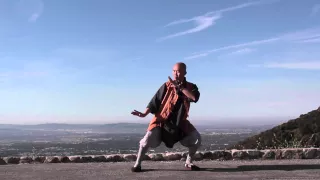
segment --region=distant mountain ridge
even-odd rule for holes
[[[10,129],[21,130],[47,130],[49,131],[66,130],[91,131],[99,132],[112,133],[133,133],[142,132],[146,130],[147,124],[133,123],[124,123],[102,124],[77,124],[57,123],[45,123],[47,124],[26,125],[4,124],[0,124],[0,130]]]
[[[44,123],[46,124],[26,125],[4,124],[0,124],[0,130],[7,130],[11,129],[18,130],[39,130],[58,131],[56,130],[65,131],[91,131],[105,133],[145,133],[148,127],[148,123],[121,123],[99,124],[78,124],[56,123]],[[195,125],[199,132],[236,132],[243,131],[258,132],[267,129],[273,126],[267,125],[243,126],[237,126],[239,127],[234,126],[228,127],[228,124],[224,125],[217,125],[213,122],[206,125]]]
[[[229,149],[267,149],[280,148],[309,147],[320,147],[320,106],[319,108],[311,111],[305,114],[301,114],[299,118],[289,120],[285,123],[279,125],[248,138],[233,145],[228,148]]]
[[[106,126],[113,127],[131,127],[144,126],[148,124],[134,123],[120,123],[102,124],[77,124],[59,123],[44,123],[44,124],[26,125],[16,124],[0,124],[0,127],[9,128],[45,128],[56,129],[72,127],[73,128],[89,128],[106,127]]]

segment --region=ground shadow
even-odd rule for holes
[[[234,168],[201,168],[200,172],[201,171],[218,172],[229,172],[248,171],[257,171],[276,170],[290,171],[299,170],[316,169],[320,169],[320,165],[314,164],[316,165],[246,165],[238,166]],[[191,170],[183,169],[142,169],[143,172],[152,171],[189,171]]]

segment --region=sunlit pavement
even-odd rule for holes
[[[148,179],[163,179],[168,180],[189,179],[187,180],[196,179],[260,179],[285,179],[289,180],[300,179],[320,179],[320,159],[306,160],[264,160],[242,161],[206,161],[196,162],[194,163],[203,169],[200,171],[189,171],[184,168],[184,162],[180,161],[170,162],[155,162],[145,161],[142,165],[143,172],[138,173],[134,173],[129,170],[134,163],[123,162],[119,163],[75,163],[43,164],[30,164],[8,165],[0,165],[0,180],[51,180],[55,179],[64,180],[78,180],[82,179],[89,180],[102,180],[117,179],[121,180]]]

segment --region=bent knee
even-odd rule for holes
[[[202,139],[200,133],[197,131],[195,134],[195,141],[194,145],[197,147],[200,147],[202,143]]]
[[[160,146],[161,142],[162,141],[157,139],[153,140],[147,139],[142,139],[140,142],[140,147],[156,148],[156,147]]]
[[[158,147],[161,143],[160,132],[157,128],[153,129],[152,131],[148,131],[144,137],[140,140],[140,147],[149,147],[154,148]]]
[[[202,141],[200,133],[197,131],[192,131],[194,132],[190,132],[192,133],[190,134],[181,141],[180,142],[183,146],[188,147],[200,147],[202,143]]]

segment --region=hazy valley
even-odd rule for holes
[[[0,156],[21,156],[44,155],[83,155],[88,154],[92,155],[101,154],[126,153],[136,153],[138,149],[138,143],[143,136],[146,130],[147,124],[123,123],[115,124],[93,125],[89,124],[50,124],[28,125],[0,125]],[[196,126],[202,135],[203,140],[203,144],[200,150],[209,150],[224,149],[234,144],[260,132],[273,127],[273,125],[264,126],[238,127],[232,127],[230,128],[221,126],[217,127],[213,126],[200,126]],[[187,149],[178,143],[171,149],[165,147],[162,142],[161,146],[155,149],[150,149],[150,152],[181,151],[186,151]]]

